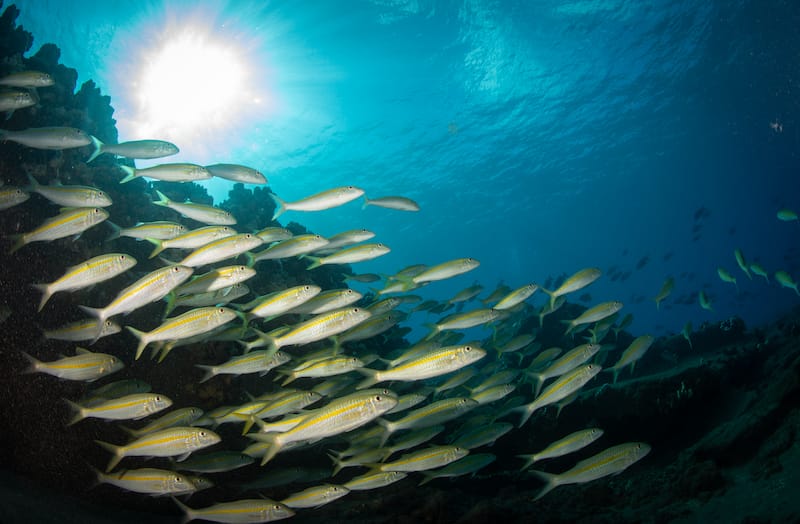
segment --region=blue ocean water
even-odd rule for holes
[[[389,256],[357,266],[364,272],[393,273],[411,263],[433,264],[468,255],[480,259],[481,267],[466,277],[428,287],[421,294],[443,300],[477,280],[490,291],[500,281],[513,287],[597,266],[607,275],[590,288],[591,303],[618,298],[634,316],[633,332],[677,333],[688,319],[696,326],[737,315],[756,326],[797,304],[797,295],[757,277],[752,282],[736,267],[734,248],[772,273],[780,268],[800,279],[797,223],[781,223],[775,216],[780,207],[799,208],[797,71],[792,52],[798,48],[797,13],[791,2],[759,2],[491,1],[431,2],[427,1],[271,2],[67,2],[23,1],[20,23],[33,32],[38,43],[58,42],[64,62],[79,70],[80,81],[92,78],[112,99],[121,140],[135,139],[137,76],[132,64],[161,41],[194,25],[239,48],[252,65],[251,78],[270,106],[251,109],[183,144],[176,161],[235,161],[264,170],[275,193],[289,201],[335,186],[351,184],[364,188],[368,196],[405,195],[418,201],[423,211],[415,214],[352,205],[319,213],[288,213],[283,220],[295,220],[326,236],[357,227],[369,228],[394,251]],[[667,276],[675,276],[675,291],[658,312],[652,300]],[[735,274],[741,292],[717,278],[717,266]],[[702,311],[695,297],[702,288],[713,300],[714,312]],[[218,202],[225,198],[229,184],[217,181],[209,187]],[[193,74],[193,82],[205,83],[219,63]]]

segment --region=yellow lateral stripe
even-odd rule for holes
[[[109,359],[98,359],[98,361],[78,363],[44,363],[48,368],[55,369],[79,369],[95,367],[103,364],[109,361]]]
[[[69,212],[59,218],[57,215],[52,222],[47,222],[27,235],[40,234],[51,230],[75,220],[83,218],[93,211],[94,208],[86,208],[73,212]]]
[[[107,308],[114,304],[122,302],[128,298],[137,294],[142,290],[162,281],[170,272],[165,270],[177,266],[169,266],[161,270],[156,274],[151,276],[139,285],[129,291],[112,302]]]
[[[172,321],[152,331],[148,335],[162,334],[166,331],[179,328],[188,324],[210,319],[212,316],[208,310],[193,312],[185,314],[189,316],[182,315],[181,317],[177,317]]]
[[[96,412],[111,411],[123,409],[130,407],[137,406],[142,406],[154,401],[154,397],[145,398],[116,404],[112,404],[100,406],[96,406],[88,408],[83,408],[91,411],[89,412]]]
[[[190,433],[185,433],[178,435],[174,435],[151,440],[148,440],[140,442],[135,442],[128,445],[121,447],[127,450],[131,450],[140,448],[145,447],[155,446],[176,441],[184,440],[191,437],[194,434]]]
[[[301,422],[286,433],[298,431],[308,427],[326,422],[331,419],[350,412],[360,410],[366,402],[366,398],[371,398],[371,395],[363,399],[355,400],[340,408],[327,413],[323,413],[316,415],[310,415],[309,418]]]
[[[594,463],[587,464],[581,468],[568,472],[570,477],[575,476],[596,469],[614,462],[625,458],[627,449],[626,450],[622,450],[603,459],[598,462]]]

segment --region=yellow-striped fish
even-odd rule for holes
[[[481,359],[487,354],[482,348],[469,345],[445,347],[431,352],[418,358],[401,363],[396,367],[381,371],[363,368],[357,370],[368,377],[356,387],[362,389],[384,381],[416,381],[443,375],[467,366]]]
[[[249,233],[238,234],[215,240],[197,249],[188,255],[181,261],[178,264],[190,267],[197,267],[217,262],[235,257],[250,250],[260,246],[264,243],[259,237]]]
[[[296,513],[281,503],[266,498],[254,499],[246,499],[230,502],[218,503],[208,507],[196,509],[188,507],[177,499],[173,497],[172,499],[184,513],[184,522],[197,519],[234,524],[259,523],[275,521],[291,517]]]
[[[108,219],[109,213],[103,209],[95,207],[96,208],[83,208],[67,209],[57,216],[47,219],[38,227],[32,231],[18,235],[13,236],[15,243],[9,252],[10,254],[15,252],[22,247],[33,242],[50,241],[70,236],[78,235],[90,228]]]
[[[261,441],[270,445],[260,463],[265,464],[275,456],[283,447],[294,442],[309,440],[317,440],[325,437],[344,433],[368,423],[394,407],[397,403],[397,398],[395,394],[387,390],[376,391],[370,390],[352,394],[332,401],[323,407],[309,412],[298,425],[283,433],[271,433],[254,435]]]
[[[287,211],[317,211],[324,210],[343,205],[363,195],[364,190],[353,186],[345,186],[324,191],[293,202],[285,202],[272,193],[268,193],[276,205],[276,209],[272,218],[273,221]]]
[[[343,486],[331,484],[322,484],[324,485],[310,487],[300,492],[292,494],[280,501],[281,503],[292,509],[303,508],[317,508],[334,501],[348,494],[350,490]]]
[[[111,473],[105,473],[95,470],[98,483],[107,483],[128,491],[155,496],[168,495],[179,495],[191,493],[197,490],[189,477],[173,471],[151,468],[142,468],[138,469],[125,469]]]
[[[654,299],[658,309],[660,309],[660,303],[672,293],[674,286],[674,278],[670,276],[666,279],[657,295]]]
[[[37,284],[33,286],[43,293],[38,309],[40,312],[52,295],[61,291],[72,291],[84,288],[111,279],[136,265],[137,261],[129,255],[117,253],[113,253],[95,257],[67,269],[64,275],[49,284]]]
[[[603,435],[603,430],[598,428],[590,428],[572,433],[567,436],[552,443],[540,452],[532,454],[517,455],[517,457],[525,459],[525,463],[519,470],[528,469],[531,465],[538,461],[563,456],[577,451],[593,443]]]
[[[187,249],[195,249],[213,242],[236,234],[236,231],[227,226],[213,225],[192,230],[172,238],[162,240],[156,237],[146,237],[144,238],[156,246],[149,258],[153,258],[166,249],[174,248]]]
[[[626,366],[630,365],[632,373],[637,361],[642,358],[647,351],[652,345],[654,341],[654,337],[650,335],[643,335],[633,340],[629,346],[625,350],[616,364],[606,370],[613,372],[614,376],[613,381],[615,384],[619,374]]]
[[[56,150],[62,150],[81,147],[91,144],[91,138],[83,131],[75,128],[67,127],[43,127],[41,128],[30,128],[16,131],[4,130],[0,129],[0,140],[7,141],[12,141],[35,149]]]
[[[522,416],[521,421],[518,427],[522,427],[536,410],[559,401],[564,398],[579,390],[600,372],[602,368],[596,364],[586,364],[576,368],[569,372],[563,375],[542,391],[542,393],[532,402],[514,409],[514,411],[522,411]]]
[[[172,265],[158,269],[146,275],[121,291],[105,308],[92,308],[85,306],[78,306],[84,311],[95,317],[101,325],[106,319],[118,314],[128,313],[152,302],[160,300],[191,276],[193,269],[183,266]]]
[[[390,252],[390,248],[380,243],[366,244],[354,246],[342,249],[334,253],[324,257],[316,257],[308,255],[304,257],[312,260],[312,264],[308,266],[309,270],[314,269],[323,265],[336,264],[350,264],[374,259]]]
[[[573,468],[561,474],[552,474],[533,470],[531,471],[545,481],[546,485],[534,500],[538,500],[557,486],[568,484],[584,483],[608,476],[618,474],[647,455],[651,448],[647,443],[633,442],[612,447],[580,462]]]
[[[92,187],[82,186],[64,186],[59,184],[46,186],[40,185],[32,175],[28,174],[29,186],[27,191],[38,193],[53,203],[62,206],[70,208],[89,207],[107,207],[112,205],[112,201],[108,194],[101,190]]]
[[[389,196],[370,199],[365,196],[364,201],[363,208],[365,208],[369,205],[404,211],[416,212],[420,210],[419,205],[413,200],[409,198],[400,196]]]
[[[569,277],[554,291],[549,291],[543,288],[541,289],[550,296],[550,309],[554,311],[555,307],[556,299],[569,293],[575,292],[588,286],[600,277],[602,273],[599,268],[587,268],[581,270]]]
[[[498,301],[492,308],[498,310],[508,310],[521,303],[534,294],[539,288],[538,284],[530,283],[511,292]]]
[[[135,359],[138,359],[145,348],[150,342],[161,341],[178,340],[206,333],[233,320],[237,315],[234,310],[223,307],[206,307],[197,308],[176,317],[168,319],[158,327],[149,332],[142,332],[130,326],[125,327],[140,340],[136,352]]]
[[[88,164],[101,154],[106,153],[122,157],[136,159],[151,159],[160,158],[173,155],[178,153],[179,149],[176,145],[166,141],[150,139],[131,141],[115,144],[105,144],[95,137],[90,135],[95,150],[86,162]]]
[[[168,164],[162,164],[145,168],[136,168],[124,165],[118,166],[127,174],[119,183],[126,183],[137,178],[142,177],[169,182],[184,182],[201,180],[205,180],[211,178],[211,174],[202,166],[189,163],[170,163]]]
[[[183,427],[173,427],[146,435],[125,445],[119,446],[96,440],[97,444],[112,453],[111,459],[106,469],[106,473],[114,468],[125,456],[151,456],[158,457],[187,456],[192,452],[218,443],[222,439],[214,432],[205,428]]]
[[[135,420],[163,410],[172,405],[172,400],[163,395],[151,393],[133,394],[92,404],[91,406],[83,406],[71,401],[65,400],[76,413],[67,425],[72,425],[86,418],[98,418],[106,420]]]
[[[570,321],[561,321],[568,325],[565,335],[569,334],[576,328],[580,326],[601,320],[617,313],[624,305],[618,301],[609,301],[597,305],[584,311],[580,316]]]
[[[31,366],[26,372],[30,373],[39,372],[51,375],[62,379],[91,382],[122,369],[124,365],[116,356],[100,353],[95,353],[83,348],[76,348],[76,356],[70,357],[64,357],[58,360],[49,362],[43,362],[22,351],[23,356],[30,362]]]
[[[165,207],[172,209],[185,217],[190,218],[202,223],[214,225],[232,225],[236,224],[236,220],[231,213],[225,210],[211,206],[189,202],[180,203],[172,201],[157,189],[156,191],[159,200],[153,202],[153,204]]]

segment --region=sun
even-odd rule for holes
[[[136,93],[137,111],[143,126],[148,133],[166,133],[170,135],[182,135],[201,126],[205,128],[223,123],[243,109],[247,87],[247,68],[234,49],[207,36],[196,33],[185,33],[167,41],[160,47],[146,54],[141,65]]]

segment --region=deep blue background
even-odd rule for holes
[[[51,40],[61,46],[63,63],[79,70],[80,81],[93,78],[112,99],[122,140],[154,137],[131,136],[136,72],[130,64],[177,29],[196,23],[243,50],[270,105],[219,129],[207,129],[206,143],[184,144],[178,160],[198,162],[236,161],[264,170],[275,193],[288,201],[339,185],[359,185],[371,196],[399,194],[416,199],[423,208],[417,215],[372,207],[362,211],[358,204],[315,214],[288,213],[282,220],[297,220],[325,236],[356,227],[369,227],[394,251],[380,260],[355,266],[359,270],[392,273],[411,263],[435,263],[469,255],[483,265],[470,275],[426,287],[424,296],[445,299],[477,279],[490,290],[500,279],[513,287],[591,266],[632,272],[628,280],[612,282],[607,275],[588,289],[591,303],[619,298],[635,316],[634,333],[679,331],[688,319],[696,326],[740,314],[752,326],[768,321],[800,301],[793,291],[766,285],[760,277],[751,282],[738,270],[733,254],[735,247],[772,273],[782,268],[800,279],[799,224],[778,222],[776,212],[785,205],[800,212],[797,153],[800,139],[797,87],[800,80],[800,16],[795,2],[471,1],[453,2],[404,1],[254,2],[115,2],[30,0],[18,3],[22,11],[19,23],[35,35],[34,49]],[[703,288],[714,300],[715,312],[673,302]],[[651,300],[668,274],[676,277],[675,291],[658,312]],[[726,267],[739,281],[741,293],[717,279],[717,266]],[[696,242],[692,231],[696,209],[709,209]],[[224,200],[228,187],[222,181],[210,187],[217,200]],[[215,74],[213,62],[195,80]],[[645,256],[650,258],[640,270],[634,268]],[[769,127],[779,121],[782,133]]]

